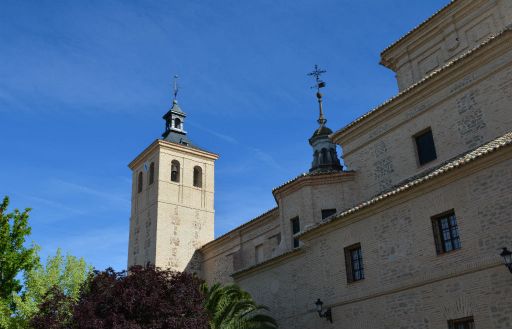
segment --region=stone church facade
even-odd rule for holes
[[[512,275],[501,261],[499,248],[512,246],[512,0],[454,0],[382,52],[381,63],[395,72],[400,93],[334,133],[328,128],[321,108],[322,94],[317,94],[320,106],[319,127],[308,141],[314,150],[311,170],[272,190],[277,206],[214,240],[213,234],[214,212],[214,162],[219,156],[192,145],[184,128],[185,115],[176,101],[165,117],[166,129],[162,138],[153,143],[130,163],[133,179],[128,265],[152,263],[160,267],[196,272],[208,282],[236,282],[251,293],[258,302],[268,306],[282,328],[449,329],[512,329]],[[322,316],[330,309],[332,322],[319,316],[314,304],[320,298],[323,303]],[[344,167],[338,160],[336,144],[343,149]]]

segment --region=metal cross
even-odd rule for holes
[[[320,79],[320,76],[324,73],[326,73],[326,70],[323,70],[318,67],[318,65],[316,65],[315,64],[314,69],[312,72],[308,73],[308,76],[312,76],[315,77],[316,82],[315,86],[310,87],[313,88],[317,88],[318,92],[320,90],[318,89],[325,87],[326,83]]]

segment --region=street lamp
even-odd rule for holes
[[[323,311],[323,302],[319,299],[317,299],[316,304],[315,302],[317,312],[321,318],[325,318],[332,323],[332,317],[331,308],[329,308],[325,311]]]
[[[500,256],[503,257],[504,262],[507,267],[512,274],[512,252],[510,251],[505,247],[503,247]]]

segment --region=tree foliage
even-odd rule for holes
[[[206,295],[205,306],[208,312],[210,328],[213,329],[273,329],[278,328],[277,322],[271,317],[262,312],[268,310],[265,306],[257,304],[249,293],[243,290],[235,284],[224,286],[216,284],[209,288],[205,283],[201,288]]]
[[[18,323],[18,327],[27,327],[28,322],[39,310],[39,305],[45,302],[48,304],[53,297],[57,298],[61,296],[66,297],[60,299],[60,303],[68,302],[68,305],[63,308],[69,309],[73,303],[77,302],[80,296],[81,289],[86,281],[92,273],[92,267],[86,263],[84,259],[68,255],[64,257],[60,249],[58,249],[56,255],[48,258],[45,266],[38,264],[29,271],[26,271],[24,275],[24,288],[23,295],[14,295],[14,303],[16,307],[16,319]]]
[[[76,327],[82,329],[165,329],[169,328],[190,329],[208,329],[208,323],[207,314],[203,306],[204,296],[200,290],[201,280],[190,274],[157,269],[151,266],[143,267],[137,266],[130,269],[129,275],[125,272],[116,272],[111,269],[97,273],[90,283],[89,289],[82,295],[73,312],[73,322]]]
[[[31,230],[28,224],[28,220],[30,209],[28,208],[21,212],[17,209],[10,213],[7,212],[9,202],[9,198],[5,197],[0,205],[0,327],[4,328],[8,327],[15,309],[14,296],[20,292],[22,288],[21,282],[17,277],[21,272],[30,270],[38,264],[37,249],[37,246],[25,247],[26,237],[30,234]]]
[[[76,302],[72,297],[68,296],[57,286],[52,286],[45,294],[42,298],[42,302],[38,306],[37,313],[33,314],[27,327],[31,329],[69,329],[74,328],[73,323],[73,309]]]

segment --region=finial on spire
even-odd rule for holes
[[[177,97],[179,89],[179,85],[178,85],[177,81],[179,78],[179,76],[178,75],[174,75],[173,92],[173,96],[174,96],[173,100],[173,104],[176,103],[177,103]]]
[[[322,94],[320,93],[320,89],[325,87],[326,83],[320,79],[320,76],[324,73],[326,73],[326,70],[323,70],[318,67],[318,65],[315,65],[313,71],[307,74],[311,76],[315,77],[316,84],[310,88],[315,89],[316,87],[317,91],[316,95],[319,105],[319,118],[317,121],[320,125],[321,127],[324,126],[327,121],[324,117],[323,113],[322,102]]]

